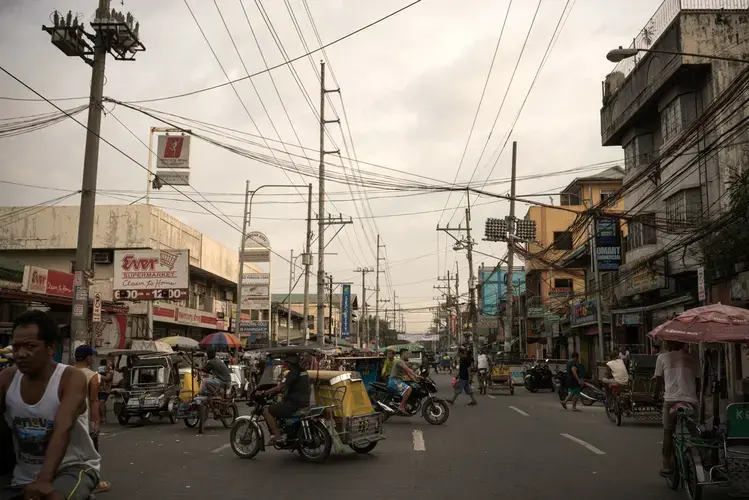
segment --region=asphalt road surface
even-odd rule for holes
[[[103,478],[112,482],[112,490],[96,496],[98,500],[210,498],[245,499],[250,497],[303,498],[324,494],[327,499],[462,499],[468,493],[486,498],[507,498],[515,500],[545,500],[556,497],[655,500],[687,498],[684,492],[671,492],[658,474],[662,435],[659,423],[638,423],[628,418],[619,428],[609,422],[601,408],[584,408],[578,413],[562,410],[555,393],[530,394],[519,386],[514,395],[477,396],[479,404],[471,408],[464,394],[452,408],[449,421],[442,426],[430,426],[421,418],[404,419],[394,418],[385,424],[386,439],[369,455],[346,454],[333,456],[322,465],[303,463],[295,453],[270,450],[249,461],[237,458],[228,446],[228,430],[212,420],[202,436],[182,424],[156,423],[138,427],[105,426],[102,433]],[[434,376],[444,394],[451,392],[449,375]],[[722,490],[706,490],[705,500],[727,499]]]

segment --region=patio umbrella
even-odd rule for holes
[[[215,347],[239,348],[241,345],[240,340],[235,336],[231,334],[223,332],[215,332],[215,333],[208,335],[199,342],[199,346],[202,348]]]
[[[656,328],[648,334],[652,339],[690,343],[733,342],[749,343],[749,310],[725,305],[719,303],[690,309],[684,312]]]
[[[187,337],[181,336],[171,336],[164,338],[160,339],[160,341],[165,343],[174,348],[181,348],[190,349],[199,347],[199,342],[193,339]]]

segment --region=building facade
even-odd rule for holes
[[[182,335],[198,339],[213,331],[227,330],[235,310],[235,296],[238,273],[238,254],[157,208],[149,205],[97,205],[93,241],[93,274],[90,278],[90,296],[100,292],[104,304],[115,304],[127,313],[126,331],[117,333],[118,337],[145,339],[176,335]],[[0,257],[17,262],[47,275],[51,272],[62,280],[70,280],[72,297],[72,278],[75,267],[79,206],[57,206],[48,208],[31,215],[24,215],[0,228]],[[189,295],[184,301],[164,301],[116,302],[113,297],[114,251],[125,249],[187,249],[189,253]],[[0,217],[10,217],[23,207],[0,207]],[[101,348],[120,346],[120,341],[103,339]],[[149,307],[153,318],[153,329],[149,328]],[[66,323],[70,320],[61,318],[61,322]]]
[[[672,316],[698,303],[698,271],[701,259],[699,245],[688,240],[701,225],[718,219],[727,207],[726,189],[733,173],[749,166],[749,107],[749,73],[745,64],[680,54],[684,53],[744,58],[749,54],[749,39],[746,35],[749,1],[715,0],[709,2],[666,0],[637,36],[632,47],[641,51],[637,57],[622,60],[603,81],[603,106],[601,110],[602,145],[623,147],[625,157],[624,206],[628,224],[624,261],[615,290],[613,317],[619,343],[628,345],[636,352],[645,352],[649,348],[646,333]]]

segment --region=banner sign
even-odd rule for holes
[[[190,135],[159,135],[157,141],[157,168],[174,169],[189,169]],[[162,175],[158,172],[157,175]]]
[[[270,273],[246,273],[242,275],[242,286],[269,285],[270,281]]]
[[[343,338],[350,338],[351,334],[351,285],[342,285],[341,304],[340,308],[341,312],[341,320],[340,324],[341,336]]]
[[[241,302],[241,308],[243,311],[258,310],[270,310],[270,303],[267,299],[261,300],[251,297],[244,297],[243,295]]]
[[[239,334],[254,334],[261,337],[267,337],[269,330],[269,321],[257,320],[241,320],[240,323]]]
[[[189,250],[114,250],[114,273],[113,290],[115,300],[186,300],[189,295]]]
[[[571,321],[570,321],[573,326],[580,326],[595,322],[597,318],[595,301],[586,301],[575,304],[572,308]]]
[[[26,265],[24,269],[23,283],[20,289],[25,292],[51,296],[67,298],[73,298],[74,278],[73,274]]]
[[[400,340],[412,342],[420,342],[439,341],[439,334],[398,334],[396,339]]]
[[[269,240],[262,232],[254,231],[247,234],[245,240],[245,246],[243,254],[243,262],[258,263],[270,262],[270,248],[271,248]]]
[[[596,258],[599,271],[617,271],[622,261],[621,252],[621,233],[619,219],[611,218],[600,218],[595,220],[595,236]]]

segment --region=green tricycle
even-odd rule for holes
[[[690,500],[701,500],[705,486],[718,486],[727,489],[729,496],[737,498],[749,498],[749,402],[730,403],[725,410],[725,421],[721,420],[720,400],[727,397],[727,377],[740,365],[733,349],[729,348],[730,343],[738,346],[749,343],[749,311],[719,304],[690,309],[648,333],[653,340],[677,342],[698,345],[701,369],[700,379],[702,383],[697,407],[684,403],[677,403],[670,408],[670,412],[676,416],[671,474],[666,476],[667,485],[674,490],[683,489]],[[711,409],[712,417],[710,424],[706,416],[707,408],[706,401],[712,395]]]

